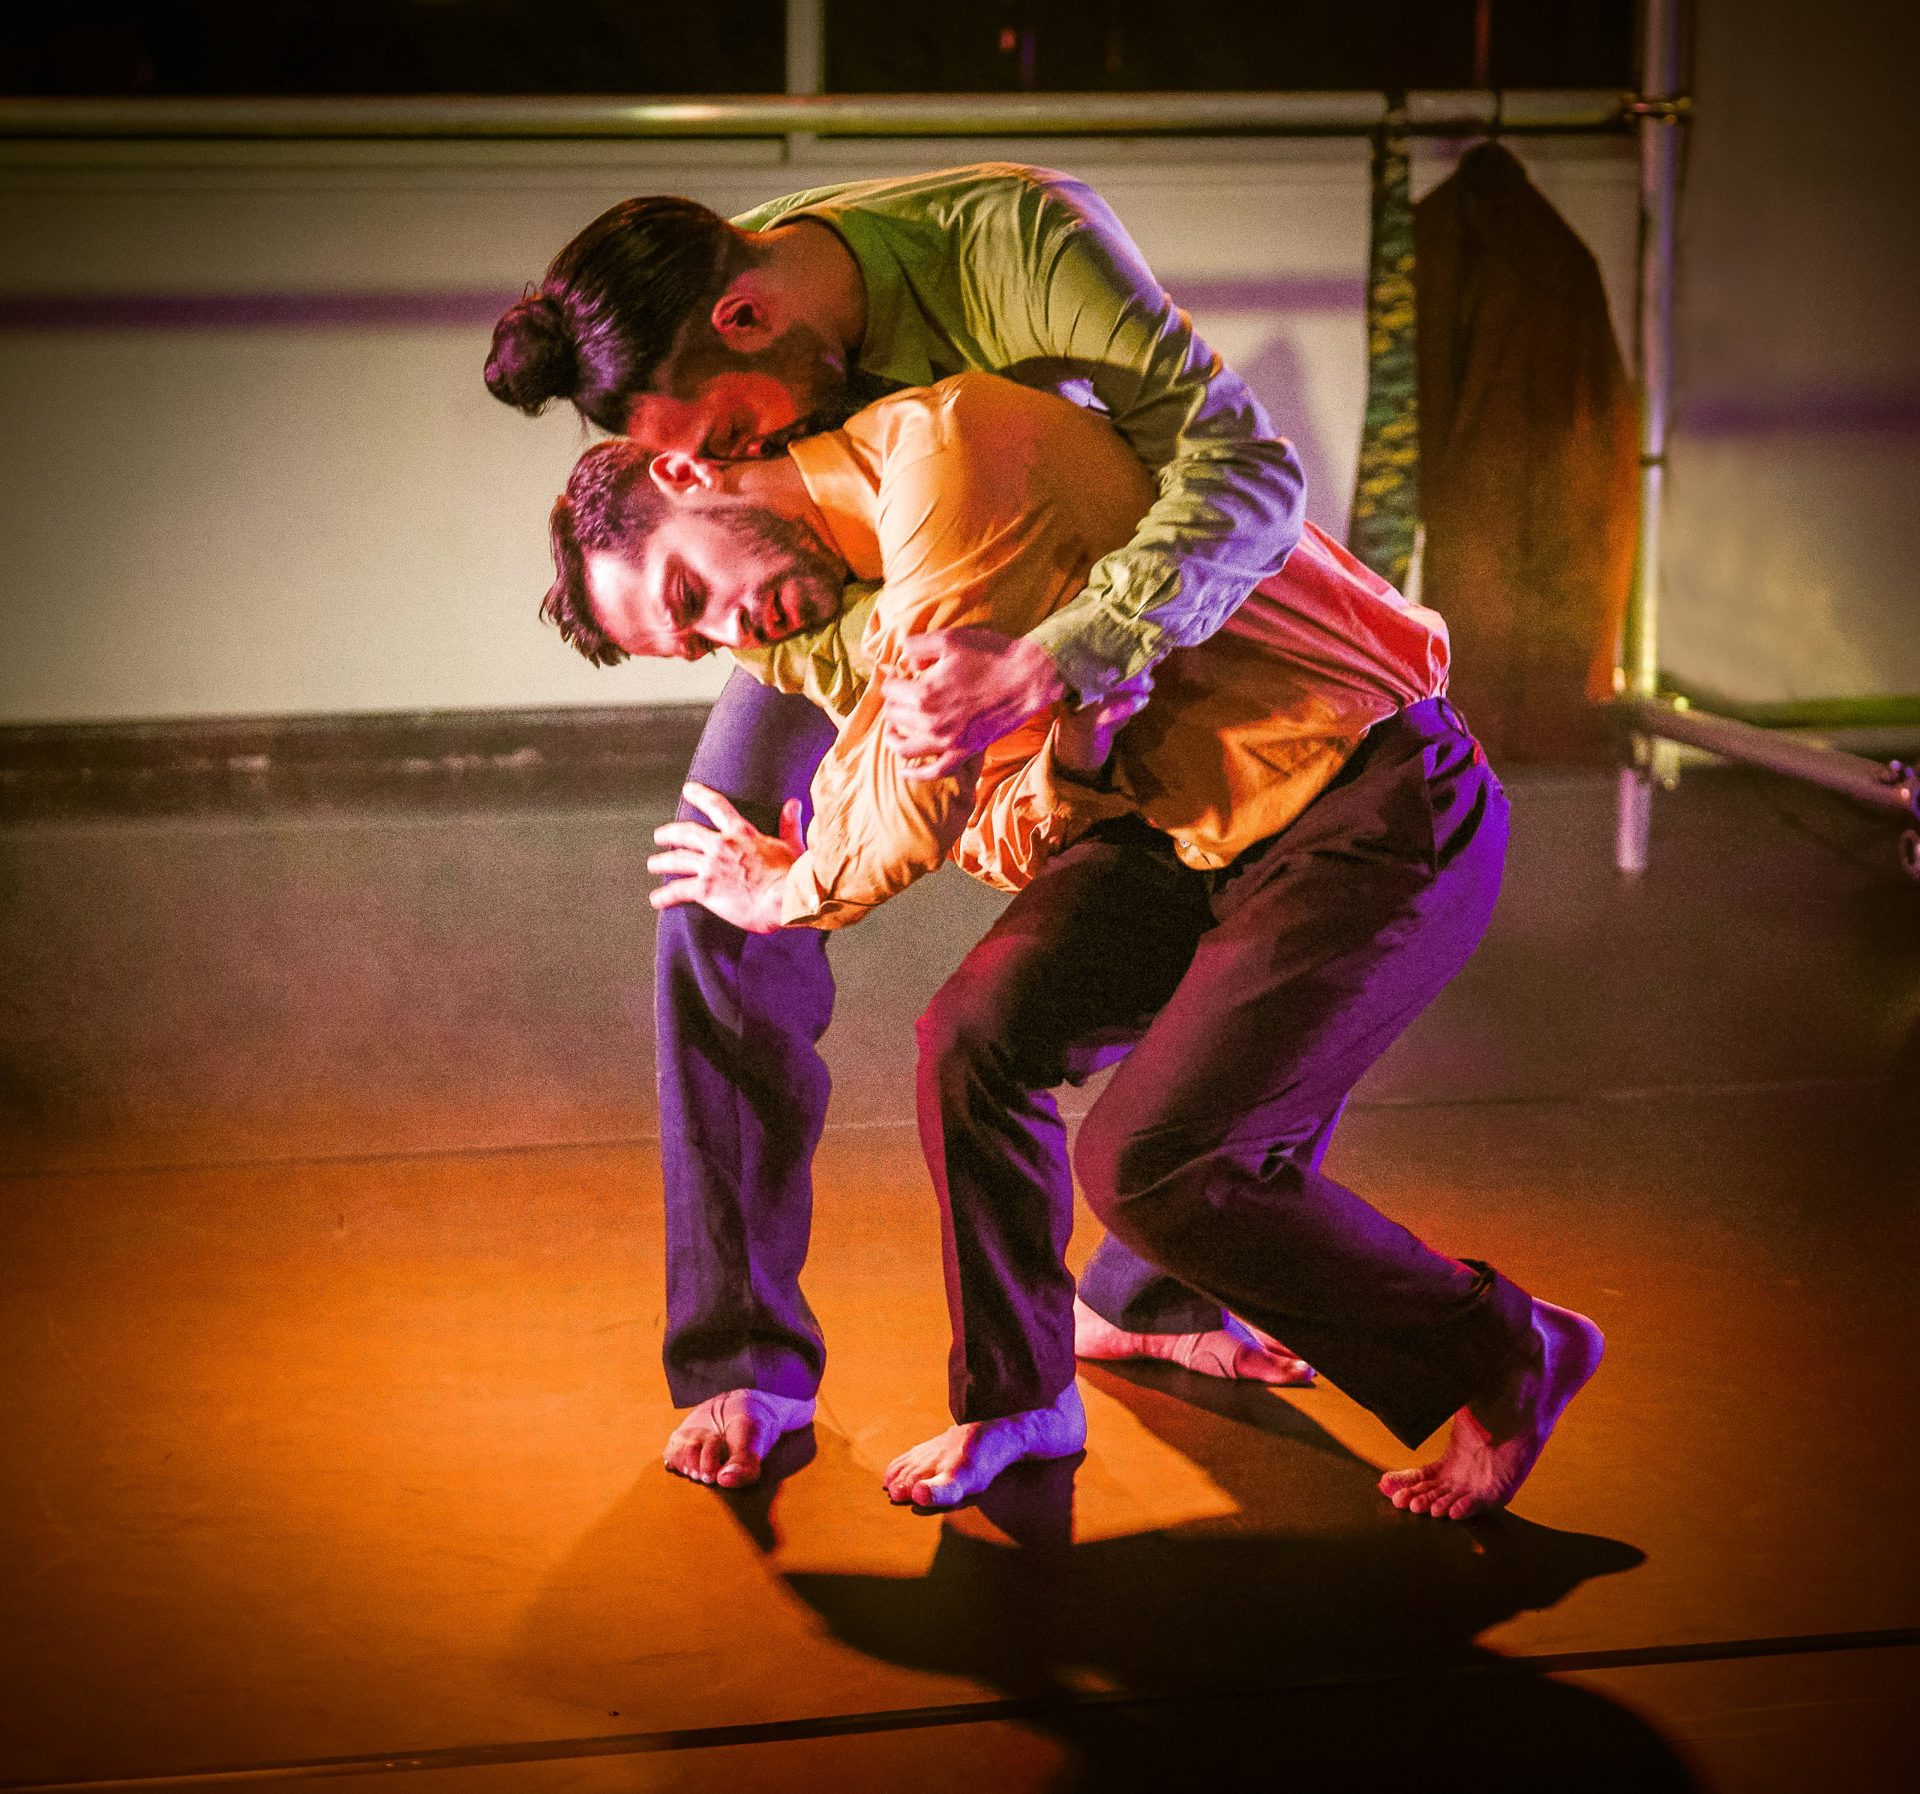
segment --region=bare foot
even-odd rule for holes
[[[1605,1349],[1601,1331],[1584,1315],[1535,1300],[1532,1319],[1535,1347],[1489,1400],[1469,1404],[1455,1415],[1444,1456],[1427,1466],[1386,1473],[1378,1486],[1396,1507],[1438,1518],[1459,1519],[1508,1503],[1530,1473],[1568,1403],[1596,1371]]]
[[[1071,1382],[1050,1407],[989,1421],[957,1425],[894,1459],[882,1481],[891,1502],[927,1508],[950,1508],[980,1493],[1003,1471],[1020,1460],[1062,1458],[1083,1448],[1086,1437],[1085,1413],[1076,1387]]]
[[[1298,1386],[1312,1383],[1315,1373],[1309,1365],[1271,1337],[1235,1319],[1232,1324],[1240,1332],[1223,1329],[1177,1335],[1127,1332],[1111,1323],[1076,1297],[1074,1304],[1075,1350],[1077,1357],[1106,1361],[1152,1359],[1174,1363],[1198,1374],[1230,1380],[1249,1380],[1271,1385]]]
[[[764,1457],[780,1438],[812,1422],[816,1405],[812,1400],[787,1398],[751,1389],[737,1389],[712,1397],[691,1411],[671,1435],[662,1458],[668,1470],[699,1482],[727,1488],[744,1487],[758,1481]]]

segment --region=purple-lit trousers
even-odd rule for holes
[[[659,913],[656,957],[657,1062],[666,1214],[667,1304],[665,1362],[672,1399],[684,1406],[739,1386],[795,1397],[813,1394],[825,1358],[819,1327],[799,1287],[812,1218],[811,1160],[824,1122],[830,1080],[817,1048],[832,1013],[834,987],[823,933],[803,928],[749,936],[693,904]],[[802,697],[778,694],[737,670],[708,718],[689,776],[724,793],[760,828],[772,833],[786,798],[806,798],[811,777],[835,736],[830,719]],[[1114,1241],[1103,1242],[1082,1284],[1082,1296],[1110,1319],[1140,1331],[1187,1332],[1220,1325],[1220,1311]]]
[[[1123,1063],[1082,1123],[1073,1158],[1084,1196],[1116,1241],[1284,1341],[1411,1446],[1499,1379],[1528,1338],[1531,1299],[1488,1267],[1438,1254],[1318,1168],[1327,1127],[1356,1081],[1467,961],[1497,898],[1507,836],[1507,802],[1478,747],[1445,700],[1426,700],[1373,729],[1334,782],[1294,823],[1214,873],[1182,866],[1168,838],[1133,817],[1101,826],[1053,860],[966,958],[920,1019],[919,1112],[923,1146],[942,1205],[953,1341],[949,1391],[956,1420],[981,1420],[1048,1405],[1072,1379],[1072,1279],[1063,1264],[1073,1206],[1065,1130],[1049,1090],[1119,1056]]]

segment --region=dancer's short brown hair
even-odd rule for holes
[[[595,665],[612,666],[630,657],[604,630],[592,610],[584,560],[591,552],[613,552],[631,559],[663,515],[667,502],[649,477],[650,454],[628,439],[616,436],[591,447],[577,461],[562,495],[555,501],[550,518],[550,538],[556,576],[541,605],[541,617],[557,626],[563,638]]]

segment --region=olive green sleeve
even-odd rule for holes
[[[1157,496],[1131,541],[1094,565],[1083,593],[1032,631],[1081,701],[1092,701],[1173,649],[1211,636],[1260,580],[1277,571],[1301,534],[1305,477],[1290,445],[1275,436],[1263,409],[1242,380],[1212,352],[1157,282],[1108,206],[1079,183],[1058,183],[1049,196],[1071,198],[1074,218],[1047,238],[1045,263],[1029,281],[1033,337],[1085,379],[1111,420],[1156,479]]]
[[[1079,699],[1090,702],[1174,649],[1211,636],[1259,581],[1278,570],[1301,532],[1304,506],[1303,471],[1245,383],[1214,354],[1162,288],[1110,207],[1086,184],[1050,171],[998,164],[917,181],[822,189],[772,202],[737,220],[753,230],[809,208],[838,227],[860,260],[870,299],[869,371],[916,380],[969,365],[1097,403],[1156,480],[1156,496],[1131,541],[1094,565],[1084,592],[1033,631]]]

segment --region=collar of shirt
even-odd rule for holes
[[[865,289],[866,321],[858,358],[859,367],[910,387],[930,384],[937,376],[927,350],[909,279],[887,231],[854,207],[839,208],[830,203],[808,208],[792,216],[811,218],[831,228],[849,249],[859,267]]]
[[[841,612],[822,626],[763,648],[728,650],[733,660],[779,691],[803,694],[837,718],[845,718],[863,689],[866,663],[857,648],[874,608],[875,583],[884,576],[876,529],[882,452],[879,442],[861,422],[871,414],[863,411],[839,429],[794,441],[787,450],[826,526],[831,544],[847,563],[851,577]]]
[[[880,477],[879,447],[858,427],[862,413],[840,429],[794,441],[788,451],[812,500],[821,512],[834,545],[856,579],[875,580],[884,577],[876,531]]]

